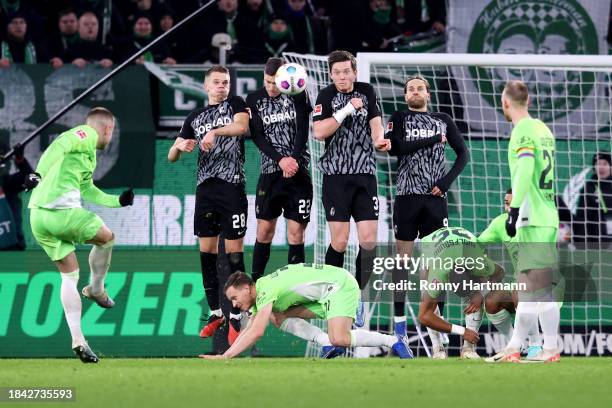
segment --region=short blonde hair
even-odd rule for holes
[[[88,113],[86,119],[86,124],[93,127],[99,127],[108,126],[114,124],[115,118],[111,111],[103,107],[93,107]]]
[[[528,88],[526,84],[522,81],[518,80],[514,80],[506,83],[504,89],[504,93],[509,100],[515,105],[523,107],[526,107],[528,103]]]

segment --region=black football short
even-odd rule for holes
[[[354,175],[323,175],[322,192],[322,199],[327,221],[349,222],[351,217],[357,222],[368,220],[378,220],[379,206],[377,188],[377,181],[375,175],[361,174]]]
[[[245,236],[247,223],[248,203],[243,184],[233,184],[217,178],[210,178],[199,184],[196,191],[194,218],[194,234],[199,237],[211,237],[218,236],[222,232],[225,239],[234,240]]]
[[[284,178],[281,171],[269,174],[261,174],[257,185],[256,202],[256,219],[271,220],[278,218],[282,213],[285,218],[304,224],[309,222],[313,195],[312,182],[308,173],[300,171],[294,177],[288,178]]]
[[[422,238],[443,227],[448,226],[448,211],[446,198],[429,195],[400,195],[395,198],[393,214],[394,233],[397,240],[409,241],[413,241],[418,237]]]

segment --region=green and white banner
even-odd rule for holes
[[[587,55],[608,53],[606,38],[609,21],[610,1],[601,0],[449,0],[448,49],[449,53],[522,54],[560,54]],[[465,119],[473,130],[485,132],[498,132],[508,130],[499,128],[499,123],[504,121],[499,100],[503,87],[508,80],[518,79],[526,81],[530,89],[531,106],[542,120],[551,125],[556,136],[565,137],[592,135],[609,124],[609,102],[606,96],[609,81],[608,74],[578,70],[556,69],[540,69],[520,67],[454,67],[452,71],[462,97],[465,110]]]

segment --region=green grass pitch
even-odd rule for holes
[[[0,359],[0,387],[33,387],[70,386],[76,389],[76,403],[60,404],[67,407],[133,407],[140,408],[163,407],[308,407],[416,407],[420,406],[479,407],[601,407],[612,406],[611,378],[612,374],[612,360],[605,358],[563,358],[559,364],[489,364],[451,359],[443,362],[425,359],[401,360],[391,358],[362,360],[346,359],[325,360],[296,358],[242,358],[229,361],[207,361],[196,359],[103,359],[99,365],[84,365],[74,359]],[[41,405],[20,403],[20,407]]]

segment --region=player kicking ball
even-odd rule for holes
[[[90,274],[90,284],[83,288],[82,294],[104,308],[112,308],[114,303],[105,290],[104,280],[109,268],[115,236],[99,216],[82,208],[81,199],[104,206],[114,208],[132,205],[134,198],[132,190],[124,191],[120,196],[105,194],[94,185],[92,177],[96,167],[96,149],[102,150],[110,144],[115,123],[114,115],[105,108],[97,107],[88,112],[85,125],[78,126],[63,133],[49,146],[42,156],[34,173],[27,177],[25,184],[28,189],[34,189],[29,203],[31,227],[34,237],[61,272],[61,286],[60,295],[65,316],[72,338],[72,349],[83,363],[98,363],[99,359],[87,344],[81,329],[81,301],[77,288],[79,276],[79,267],[75,253],[75,243],[94,244],[89,256]]]
[[[235,307],[243,311],[251,310],[253,315],[232,346],[221,356],[199,355],[206,359],[229,359],[239,355],[253,345],[263,336],[270,321],[281,330],[309,341],[313,341],[323,346],[323,358],[332,358],[344,353],[346,347],[388,347],[401,359],[414,358],[406,340],[399,340],[394,336],[363,330],[351,330],[360,298],[360,291],[356,279],[344,269],[328,265],[302,264],[292,264],[284,267],[254,282],[247,274],[240,272],[233,273],[228,279],[224,287],[225,294]],[[316,318],[327,319],[328,333],[304,320]]]

